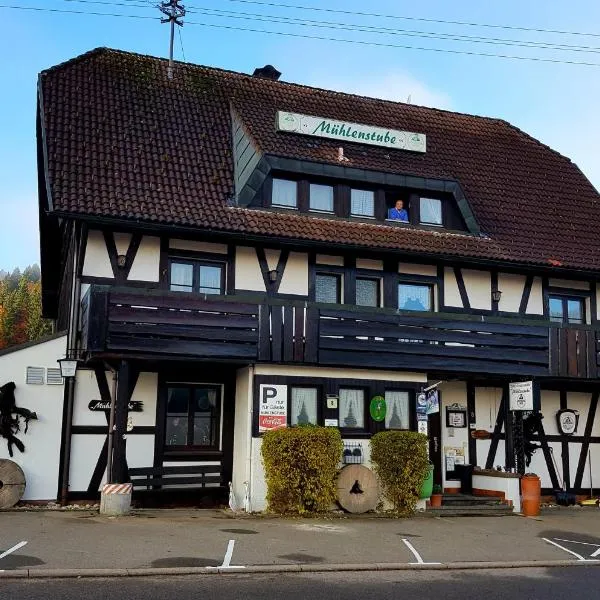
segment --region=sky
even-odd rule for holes
[[[282,80],[450,110],[505,119],[571,159],[600,190],[600,1],[588,0],[505,0],[501,3],[476,0],[423,0],[414,3],[401,0],[268,0],[260,3],[247,0],[191,0],[181,2],[188,10],[181,33],[175,40],[175,59],[249,73],[268,62],[283,72]],[[156,56],[168,56],[169,27],[160,23],[160,12],[150,0],[0,0],[0,208],[0,269],[22,268],[39,260],[35,123],[37,75],[40,71],[101,45]],[[484,53],[589,63],[594,66],[460,54],[455,52]],[[576,32],[580,35],[539,32],[531,29]],[[355,43],[309,38],[304,36],[345,39]],[[92,12],[119,14],[123,16],[99,16]],[[9,9],[10,5],[44,10]],[[436,21],[470,23],[475,25],[441,23]],[[278,32],[274,34],[260,33],[248,29]],[[282,4],[304,8],[284,8]],[[375,13],[383,17],[355,13]]]

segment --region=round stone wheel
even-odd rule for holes
[[[361,465],[347,465],[341,471],[337,479],[338,502],[343,509],[350,513],[358,514],[367,512],[376,508],[379,500],[379,484],[375,473],[366,467]]]
[[[0,459],[0,509],[6,509],[15,506],[22,497],[24,493],[26,485],[24,473],[18,464],[8,459]]]

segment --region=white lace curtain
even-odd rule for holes
[[[410,310],[425,311],[430,310],[431,298],[431,290],[429,286],[414,285],[408,284],[400,284],[398,290],[398,307],[402,310]]]
[[[409,396],[408,392],[398,391],[386,391],[385,396],[387,410],[386,411],[385,423],[386,429],[402,429],[407,430],[410,428],[409,407]]]
[[[292,388],[291,393],[291,425],[305,424],[309,423],[313,424],[317,423],[317,388]]]
[[[272,205],[288,207],[296,207],[297,203],[297,183],[294,181],[279,179],[273,179],[272,184]]]
[[[440,199],[421,198],[420,203],[420,219],[422,223],[442,224],[442,208]]]
[[[209,294],[212,293],[220,293],[221,289],[221,276],[222,272],[220,267],[214,266],[202,265],[200,268],[200,292]]]
[[[364,428],[364,390],[358,389],[340,389],[339,394],[339,426],[343,428]]]
[[[355,215],[372,216],[374,215],[374,192],[367,190],[361,190],[351,189],[351,214]]]
[[[171,289],[175,291],[191,291],[193,286],[193,267],[191,264],[179,263],[171,263]]]

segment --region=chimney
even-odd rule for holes
[[[277,81],[281,75],[281,72],[276,69],[272,65],[268,64],[261,68],[256,68],[253,74],[253,77],[271,80],[273,81]]]

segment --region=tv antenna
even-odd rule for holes
[[[161,19],[161,23],[170,23],[170,36],[169,59],[167,74],[169,79],[173,79],[173,54],[175,30],[175,25],[182,27],[184,22],[182,20],[186,13],[186,8],[179,2],[182,0],[167,0],[156,6],[166,17]]]

